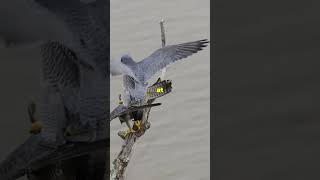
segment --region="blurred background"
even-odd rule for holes
[[[0,103],[0,112],[1,116],[0,125],[1,129],[0,134],[0,160],[2,160],[19,145],[24,142],[29,135],[29,129],[31,126],[27,112],[27,104],[33,99],[38,105],[39,99],[41,74],[40,59],[40,42],[49,39],[62,39],[67,38],[68,33],[60,21],[55,17],[49,13],[41,12],[35,10],[28,0],[24,1],[18,0],[4,0],[0,2],[0,80],[1,84]],[[39,111],[37,108],[36,116],[39,117]],[[23,177],[18,180],[24,180],[27,178]]]
[[[0,2],[0,80],[1,84],[0,103],[0,112],[1,116],[0,125],[1,129],[0,134],[0,160],[2,160],[19,145],[24,142],[29,135],[29,129],[31,126],[27,112],[27,105],[32,100],[38,104],[39,100],[41,73],[39,47],[39,42],[47,39],[62,38],[66,33],[61,23],[53,16],[49,14],[38,15],[27,1],[13,0],[5,0]],[[36,116],[39,117],[39,111],[37,108]],[[27,178],[23,177],[19,180],[24,180]]]
[[[209,46],[202,51],[169,67],[165,77],[173,81],[173,91],[168,95],[157,100],[164,105],[153,108],[151,114],[151,128],[136,144],[130,164],[127,171],[127,179],[172,179],[177,180],[194,179],[205,180],[209,179],[210,137],[209,119],[210,115],[209,102],[210,79],[209,74],[210,59]],[[61,38],[67,34],[60,22],[50,14],[37,15],[35,11],[24,2],[17,0],[0,1],[0,76],[2,92],[0,96],[1,129],[0,134],[0,161],[27,138],[30,124],[27,114],[27,104],[31,99],[39,102],[40,82],[40,59],[38,42],[41,40]],[[143,0],[136,2],[111,0],[111,58],[118,59],[122,54],[129,53],[134,59],[139,60],[147,56],[161,46],[159,21],[164,17],[165,23],[167,45],[197,40],[206,38],[210,40],[209,25],[209,0],[194,1],[188,0],[165,1]],[[111,161],[115,158],[120,149],[122,141],[116,132],[126,127],[120,124],[118,120],[113,120],[111,124]],[[121,77],[111,78],[111,109],[117,105],[118,94],[123,90]]]
[[[210,141],[210,105],[210,59],[209,47],[188,58],[175,63],[167,69],[165,78],[173,81],[173,92],[156,100],[163,104],[151,110],[150,116],[151,128],[138,141],[135,145],[131,161],[126,172],[126,176],[128,180],[150,179],[155,180],[208,180],[210,175]],[[166,41],[167,45],[209,38],[210,14],[209,10],[210,0],[166,0],[162,1],[150,0],[131,1],[119,0],[111,0],[111,21],[110,28],[111,58],[118,61],[123,54],[128,54],[138,61],[152,53],[156,49],[161,47],[160,22],[161,18],[165,19]],[[120,130],[126,128],[125,124],[121,125],[118,119],[111,121],[111,158],[111,164],[119,152],[123,141],[116,133]],[[118,105],[118,96],[123,90],[121,77],[111,77],[110,104],[111,110]],[[154,82],[155,78],[150,83]]]

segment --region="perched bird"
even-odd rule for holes
[[[156,73],[170,64],[174,62],[187,57],[201,50],[207,46],[208,40],[204,39],[205,40],[201,40],[190,42],[174,45],[169,45],[159,49],[154,52],[149,56],[139,62],[135,62],[129,55],[122,56],[120,61],[113,61],[109,64],[111,65],[110,72],[113,76],[119,75],[123,75],[124,87],[125,88],[123,93],[124,97],[124,103],[126,106],[129,102],[134,101],[140,102],[144,97],[147,91],[148,80]]]
[[[208,40],[204,39],[205,40],[201,40],[190,42],[174,45],[169,45],[159,49],[154,52],[149,56],[139,62],[135,62],[129,55],[122,56],[120,61],[111,61],[110,66],[110,71],[111,75],[115,76],[119,75],[123,75],[123,82],[124,90],[123,92],[124,106],[138,105],[142,105],[144,99],[147,94],[148,86],[147,81],[156,73],[170,64],[187,57],[201,50],[207,46]],[[132,112],[135,121],[140,121],[143,114],[143,110],[139,110]]]
[[[143,111],[143,109],[161,105],[161,103],[147,104],[139,106],[133,106],[135,105],[127,106],[129,105],[124,105],[120,93],[119,98],[119,104],[110,114],[110,121],[118,117],[120,121],[121,124],[125,122],[128,127],[127,131],[125,131],[124,137],[126,137],[129,133],[134,132],[135,132],[131,126],[129,122],[132,119],[137,119],[137,112],[139,112]],[[161,81],[159,77],[158,81],[148,88],[146,98],[149,100],[153,100],[160,97],[165,95],[171,92],[172,88],[172,84],[170,80],[167,80]],[[138,121],[134,121],[135,128],[136,127],[139,131],[140,125],[141,125],[139,119]],[[126,83],[123,84],[126,85]]]

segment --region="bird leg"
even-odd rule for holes
[[[33,122],[29,131],[29,133],[34,134],[39,134],[41,131],[42,127],[42,123],[39,121],[35,121],[34,124]]]
[[[126,137],[131,133],[134,133],[135,132],[132,128],[129,121],[127,119],[125,122],[128,127],[129,128],[125,130],[123,136]]]
[[[41,132],[42,127],[42,123],[40,121],[36,120],[34,116],[35,116],[34,113],[35,115],[36,106],[34,102],[30,102],[28,105],[28,108],[27,108],[29,116],[30,122],[32,123],[31,127],[29,131],[32,134],[37,134]]]
[[[133,125],[133,129],[135,132],[140,130],[142,127],[142,120],[135,120]]]
[[[129,129],[131,129],[131,126],[128,120],[126,121],[125,121],[127,126],[128,126]]]
[[[130,125],[130,124],[127,120],[126,123],[129,128],[127,129],[123,132],[125,134],[121,135],[125,138],[131,133],[135,133],[139,131],[142,127],[142,121],[140,120],[136,120],[136,122],[135,120],[132,129]]]

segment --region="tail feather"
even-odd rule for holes
[[[147,98],[150,99],[155,99],[163,96],[171,92],[172,90],[172,82],[169,80],[163,80],[162,82],[160,78],[159,78],[156,83],[149,87],[148,86],[147,94]]]

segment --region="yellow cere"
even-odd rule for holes
[[[162,87],[159,88],[158,89],[157,87],[156,92],[161,93],[163,93],[164,92]]]

